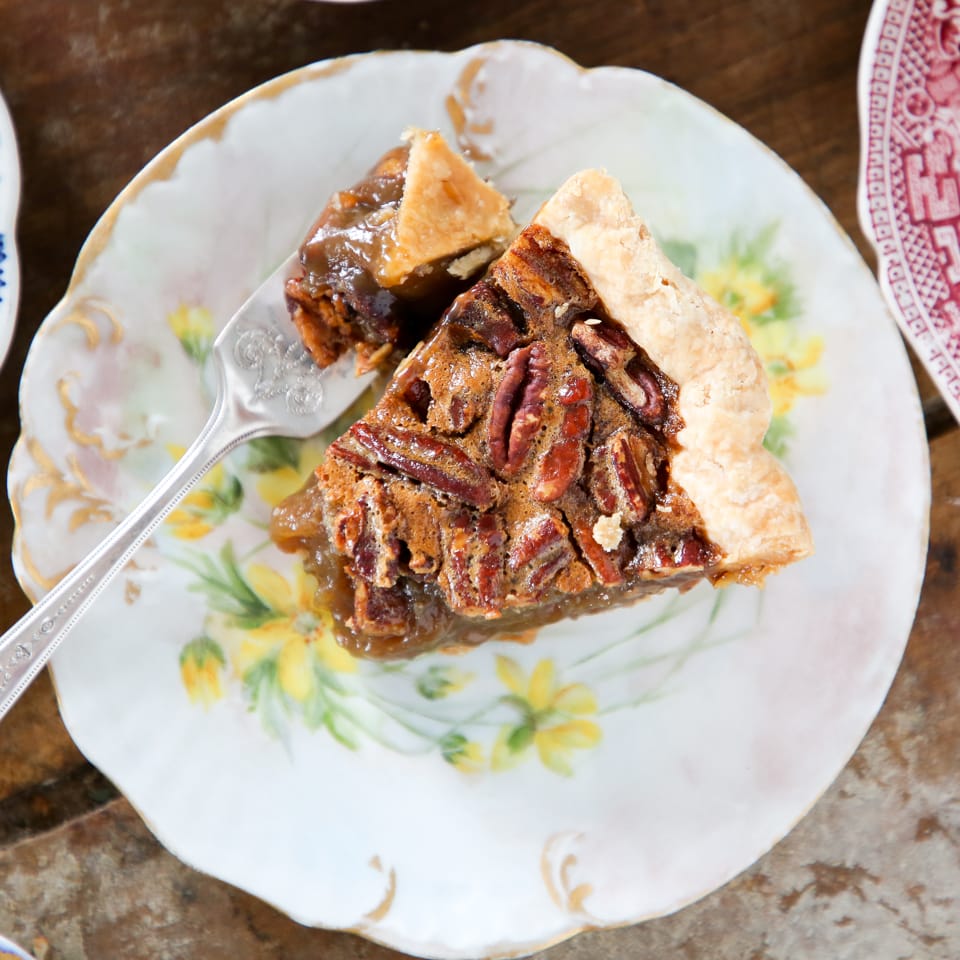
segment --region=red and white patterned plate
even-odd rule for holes
[[[862,155],[858,203],[861,225],[877,251],[879,281],[901,329],[927,369],[955,416],[960,420],[960,0],[876,0],[867,25],[860,61],[859,86]]]

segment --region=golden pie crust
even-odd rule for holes
[[[509,200],[479,176],[465,159],[453,151],[438,132],[410,128],[404,135],[410,146],[403,195],[389,241],[385,242],[374,275],[382,286],[389,288],[399,284],[418,268],[482,246],[490,246],[488,260],[505,248],[516,229],[509,211]],[[484,261],[478,258],[477,267]]]

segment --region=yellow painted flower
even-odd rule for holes
[[[788,412],[799,397],[823,394],[827,388],[826,378],[819,366],[824,347],[823,337],[816,335],[804,336],[797,332],[788,321],[772,321],[764,323],[744,322],[744,326],[765,367],[767,373],[774,416],[782,416]]]
[[[271,507],[275,507],[287,497],[298,491],[303,485],[306,479],[299,470],[289,466],[282,466],[262,475],[256,480],[256,489],[261,499]]]
[[[698,278],[701,286],[716,301],[727,307],[744,322],[769,313],[777,306],[782,294],[780,287],[767,268],[760,263],[747,261],[734,255],[716,269],[705,273]]]
[[[503,699],[520,712],[520,723],[502,726],[493,748],[490,765],[496,770],[509,768],[521,760],[531,746],[535,747],[540,760],[548,769],[563,775],[572,775],[571,751],[592,748],[600,741],[602,734],[598,724],[583,718],[597,713],[597,704],[592,691],[581,682],[558,687],[554,663],[548,659],[539,660],[528,678],[518,663],[509,657],[498,656],[496,664],[497,676],[511,693]]]
[[[181,678],[190,700],[195,703],[200,703],[207,707],[223,696],[220,678],[221,671],[225,664],[225,659],[220,646],[208,637],[202,636],[185,645],[180,656],[180,664]]]
[[[239,509],[243,498],[243,490],[239,480],[226,472],[222,464],[216,464],[206,475],[200,485],[185,496],[178,507],[169,514],[165,522],[172,527],[173,535],[183,540],[195,540],[204,537],[229,515]],[[167,444],[168,453],[177,461],[185,451],[185,447],[173,444]]]
[[[256,485],[257,492],[264,502],[273,507],[302,488],[311,475],[315,466],[320,460],[325,447],[323,442],[315,438],[302,443],[284,438],[272,437],[251,442],[247,466],[252,472],[258,474]]]
[[[763,363],[768,377],[774,417],[781,418],[789,412],[799,397],[823,394],[827,387],[825,376],[818,368],[824,348],[823,338],[815,335],[805,336],[795,330],[791,321],[798,311],[793,287],[782,268],[767,262],[774,232],[768,228],[747,245],[736,244],[733,252],[719,267],[698,276],[698,281],[706,292],[737,315]]]
[[[445,737],[441,743],[442,754],[445,760],[450,763],[462,773],[473,774],[481,772],[485,768],[486,760],[483,746],[475,741],[468,740],[463,734],[453,733]]]
[[[329,612],[315,609],[312,601],[317,584],[299,565],[295,570],[293,587],[281,574],[264,564],[252,564],[245,573],[250,586],[275,616],[258,626],[247,630],[235,660],[235,666],[241,675],[245,675],[251,666],[267,657],[276,657],[277,680],[282,690],[293,699],[303,703],[315,690],[314,662],[327,669],[337,672],[354,672],[357,668],[355,659],[335,641],[332,618]]]
[[[200,363],[204,362],[210,351],[214,338],[214,326],[212,314],[204,307],[191,307],[181,304],[178,308],[167,316],[167,323],[185,351],[191,358]]]

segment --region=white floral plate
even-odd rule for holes
[[[14,333],[19,297],[20,272],[15,239],[15,227],[20,195],[20,172],[17,146],[12,121],[4,99],[0,95],[0,366],[6,357]]]
[[[784,164],[728,120],[656,77],[625,69],[582,70],[550,49],[502,41],[454,54],[402,52],[363,56],[310,66],[253,91],[205,120],[160,155],[117,199],[85,245],[65,299],[45,322],[30,352],[22,388],[23,428],[8,478],[19,529],[13,556],[27,592],[40,595],[159,477],[203,423],[210,400],[203,369],[213,331],[298,241],[331,190],[354,180],[411,124],[445,130],[516,200],[522,219],[572,171],[595,164],[616,173],[679,264],[739,312],[768,365],[776,414],[767,442],[789,462],[808,509],[818,555],[773,579],[765,591],[703,589],[546,630],[532,643],[492,643],[463,656],[433,655],[395,666],[355,662],[334,645],[296,561],[272,548],[264,530],[271,503],[306,476],[332,431],[304,445],[272,440],[241,450],[209,476],[98,604],[54,660],[64,721],[82,750],[118,784],[164,843],[186,862],[254,893],[305,923],[347,929],[412,953],[440,958],[522,954],[588,927],[617,925],[672,911],[717,887],[748,866],[791,828],[841,770],[874,717],[896,670],[916,608],[926,541],[928,469],[917,395],[905,353],[868,270],[822,205]]]

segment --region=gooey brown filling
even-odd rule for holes
[[[388,258],[397,213],[402,202],[410,149],[406,146],[389,151],[365,177],[348,189],[334,194],[320,215],[299,253],[304,274],[287,282],[286,292],[291,315],[307,348],[321,366],[327,366],[351,348],[357,349],[359,371],[371,369],[395,350],[404,351],[421,339],[431,321],[468,282],[451,274],[448,269],[453,257],[422,265],[399,284],[385,289],[376,278],[377,267]]]
[[[453,302],[426,342],[401,367],[377,406],[332,444],[314,482],[276,511],[272,535],[282,547],[305,550],[320,585],[319,602],[332,610],[341,644],[369,657],[406,657],[440,645],[475,644],[498,634],[515,633],[700,579],[720,555],[704,536],[698,511],[670,477],[670,456],[683,423],[676,411],[677,387],[613,321],[567,247],[541,227],[529,226],[483,280]]]

